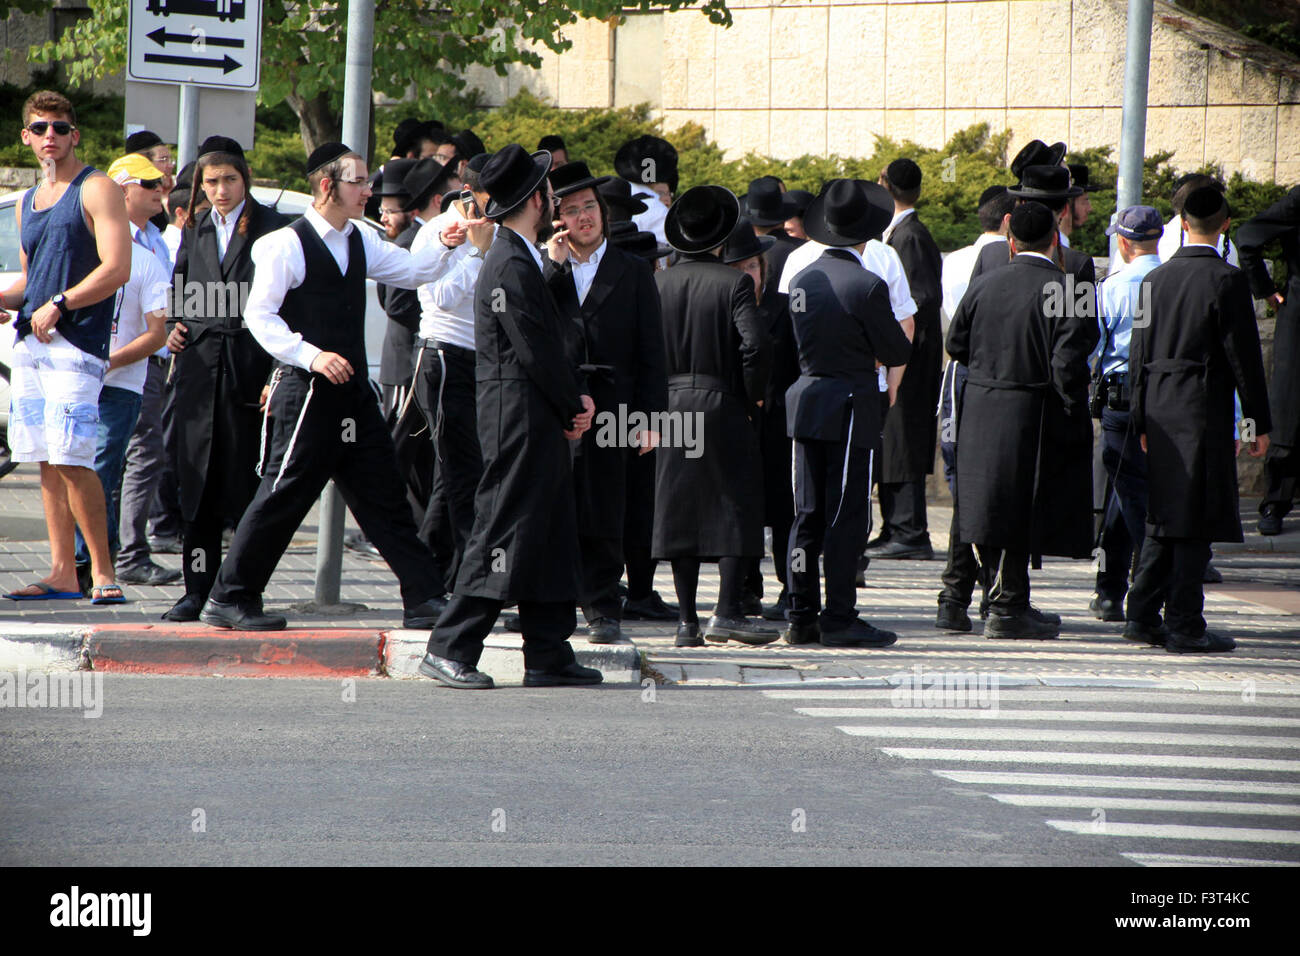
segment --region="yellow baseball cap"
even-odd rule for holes
[[[139,153],[132,153],[114,160],[106,171],[108,176],[120,185],[124,185],[152,180],[160,180],[164,178],[164,173],[153,165],[147,157]]]

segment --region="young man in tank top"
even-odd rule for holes
[[[78,160],[75,151],[80,139],[72,104],[60,93],[41,90],[23,104],[21,140],[31,148],[42,170],[41,182],[26,193],[16,210],[22,277],[0,295],[2,308],[18,310],[12,389],[11,441],[16,462],[41,462],[42,497],[51,549],[51,572],[41,580],[6,595],[14,600],[80,596],[74,557],[74,522],[83,529],[92,561],[93,603],[123,603],[109,551],[104,493],[94,467],[99,422],[98,401],[108,362],[115,293],[131,276],[131,242],[123,193],[108,177]]]

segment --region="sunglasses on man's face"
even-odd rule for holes
[[[34,136],[44,136],[49,127],[53,126],[54,132],[60,136],[65,136],[75,129],[73,125],[65,121],[34,121],[26,127]]]
[[[146,180],[139,180],[138,183],[143,189],[150,190],[161,189],[163,183],[163,179],[150,179]]]

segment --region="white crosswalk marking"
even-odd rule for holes
[[[995,751],[928,748],[906,748],[882,747],[882,752],[907,759],[922,760],[948,760],[995,763],[1020,763],[1210,769],[1248,771],[1274,771],[1300,773],[1300,761],[1273,759],[1206,757],[1191,755],[1153,754],[1128,754],[1040,751]]]
[[[1097,796],[1071,796],[1059,794],[989,794],[993,799],[1010,805],[1058,808],[1140,810],[1164,812],[1183,812],[1300,817],[1300,805],[1289,805],[1226,801],[1182,800]]]
[[[1055,829],[1070,833],[1103,836],[1118,836],[1229,842],[1243,842],[1293,845],[1300,844],[1300,831],[1244,828],[1121,823],[1107,822],[1099,826],[1090,820],[1081,821],[1047,820],[1047,824]]]
[[[1300,749],[1300,738],[1252,736],[1132,732],[1113,732],[1082,730],[1062,730],[1047,728],[924,727],[909,726],[839,726],[840,730],[852,736],[948,740],[959,739],[990,741],[1025,741],[1102,744],[1212,747],[1221,748],[1261,748]]]
[[[1300,785],[1269,781],[1216,780],[1170,777],[1087,775],[1081,774],[1055,774],[1032,772],[1003,772],[944,770],[935,770],[936,775],[955,782],[971,784],[1029,786],[1044,788],[1052,787],[1086,789],[1096,788],[1130,790],[1176,790],[1186,792],[1249,793],[1279,796],[1300,796]]]
[[[1180,854],[1137,853],[1128,852],[1120,855],[1144,866],[1153,867],[1300,867],[1300,862],[1186,855]]]
[[[866,708],[802,707],[795,712],[806,716],[843,719],[848,718],[1029,721],[1108,723],[1166,723],[1184,725],[1205,725],[1293,728],[1300,727],[1300,719],[1292,718],[1217,714],[1114,712],[1064,710],[960,709],[888,707]]]

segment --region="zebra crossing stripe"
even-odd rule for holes
[[[1210,757],[1163,754],[1130,754],[1042,751],[1001,751],[931,748],[881,747],[881,753],[911,760],[942,760],[970,762],[1152,767],[1246,771],[1269,771],[1300,773],[1300,761],[1262,758]]]
[[[1058,774],[1031,772],[998,772],[951,770],[933,770],[935,775],[955,782],[976,785],[1003,785],[1043,787],[1112,789],[1153,791],[1166,790],[1187,792],[1248,793],[1282,796],[1300,796],[1300,785],[1271,781],[1233,780],[1216,780],[1169,777],[1115,776],[1076,774]]]
[[[1073,809],[1088,809],[1210,813],[1294,817],[1300,817],[1300,805],[1269,804],[1238,801],[1220,801],[1186,800],[1053,794],[989,794],[995,801],[1016,806]]]
[[[827,718],[975,720],[1080,722],[1097,723],[1155,723],[1290,728],[1300,727],[1300,719],[1280,717],[1182,713],[1108,712],[1081,710],[1024,710],[1005,707],[982,709],[971,706],[966,708],[920,707],[839,708],[833,707],[807,707],[795,708],[796,713],[806,716]]]
[[[1121,855],[1141,865],[1149,867],[1300,867],[1300,862],[1286,861],[1187,855],[1177,854],[1141,853],[1126,852]]]
[[[1286,830],[1151,824],[1120,823],[1092,821],[1048,820],[1047,824],[1057,830],[1076,834],[1119,837],[1195,840],[1221,842],[1244,842],[1295,845],[1300,843],[1300,831]]]
[[[1241,705],[1241,687],[1230,690],[1183,688],[1165,690],[1155,687],[1147,687],[1137,690],[1073,687],[1049,688],[1040,686],[1008,688],[1000,683],[1001,704],[1049,701],[1079,703],[1122,701],[1131,703],[1184,704],[1215,707]],[[897,686],[875,686],[850,689],[843,687],[820,689],[777,689],[761,690],[762,695],[774,699],[792,700],[853,701],[869,702],[890,700]],[[1272,693],[1265,695],[1257,686],[1258,695],[1251,707],[1300,708],[1300,696],[1283,696]],[[852,686],[852,679],[842,678],[846,685]],[[1026,679],[1017,675],[1013,678],[1018,682]],[[1000,674],[1001,679],[1012,675]]]
[[[850,736],[945,740],[958,739],[989,741],[1027,741],[1069,743],[1282,749],[1300,749],[1300,737],[1267,736],[1117,732],[1031,728],[881,726],[877,727],[851,725],[836,727]]]

